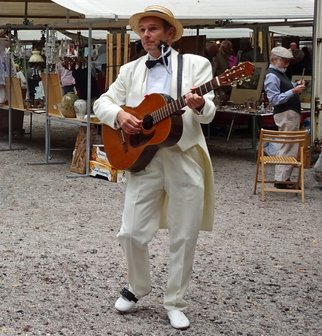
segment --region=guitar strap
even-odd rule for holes
[[[182,95],[182,79],[183,61],[183,55],[179,53],[178,56],[178,63],[177,80],[177,98],[181,97]]]

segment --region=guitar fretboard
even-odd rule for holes
[[[253,64],[249,62],[243,62],[232,68],[227,70],[222,74],[216,77],[204,84],[199,87],[191,91],[194,93],[196,93],[201,96],[221,86],[232,85],[234,82],[243,80],[253,75],[255,68]],[[173,101],[172,101],[159,109],[149,114],[146,119],[151,123],[155,124],[159,122],[180,110],[186,105],[185,100],[185,96],[183,96]]]
[[[186,106],[185,97],[185,95],[175,100],[155,111],[150,114],[150,115],[153,119],[153,124],[155,124],[163,120],[181,109]],[[213,79],[208,82],[193,90],[193,92],[198,94],[198,95],[202,96],[211,91],[212,90],[214,90],[217,86],[218,85],[214,86],[214,79]]]

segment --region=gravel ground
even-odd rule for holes
[[[177,331],[169,325],[162,303],[167,271],[167,231],[161,230],[153,241],[150,248],[153,291],[138,303],[135,312],[125,315],[116,313],[113,306],[120,290],[126,283],[126,266],[115,236],[120,225],[125,185],[108,182],[102,179],[90,177],[69,178],[71,151],[55,151],[49,165],[44,163],[44,116],[34,116],[34,132],[32,140],[14,138],[14,150],[0,152],[0,336],[32,335],[48,336],[57,335],[97,336],[114,335],[143,336],[162,335],[241,335],[250,336],[271,335],[276,336],[291,335],[322,336],[321,221],[321,208],[322,191],[313,178],[310,169],[305,172],[306,202],[302,204],[299,196],[291,194],[269,194],[266,202],[261,202],[259,196],[252,193],[255,168],[253,152],[239,148],[248,145],[251,139],[234,137],[227,143],[223,138],[213,139],[209,145],[214,165],[216,192],[214,232],[209,233],[201,232],[196,254],[193,276],[186,297],[190,304],[187,313],[192,325],[187,331]],[[52,146],[73,148],[78,127],[56,123],[52,126]],[[5,138],[0,138],[0,149],[6,149],[8,144]],[[51,164],[64,160],[64,164]]]

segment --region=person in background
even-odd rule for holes
[[[240,40],[239,49],[237,53],[237,63],[239,63],[247,61],[253,62],[254,60],[254,49],[252,46],[251,40],[246,38],[244,38]]]
[[[233,49],[232,50],[231,55],[229,55],[228,60],[228,64],[229,68],[231,68],[237,65],[237,56]]]
[[[230,69],[231,56],[233,55],[233,49],[232,42],[228,40],[223,40],[225,41],[222,41],[217,54],[214,59],[214,67],[213,65],[214,76],[218,76],[224,73],[226,69]],[[220,103],[225,104],[229,100],[232,88],[231,86],[222,86],[216,90],[216,96],[217,94],[220,98]]]
[[[58,74],[60,82],[61,87],[64,95],[69,92],[75,92],[74,88],[75,86],[75,79],[73,75],[72,69],[74,65],[75,61],[74,57],[70,59],[65,57],[65,61],[61,61],[56,64],[56,73]],[[68,68],[71,67],[70,69]]]
[[[10,76],[9,72],[10,66],[9,67],[10,62],[10,58],[7,49],[10,45],[9,38],[7,33],[5,29],[0,29],[0,104],[2,103],[6,103],[8,99],[7,95],[6,84],[6,77]]]
[[[302,69],[304,69],[304,75],[309,76],[313,75],[312,74],[312,56],[310,51],[308,47],[304,46],[303,48],[302,46],[302,51],[304,55],[302,62]]]
[[[22,92],[22,96],[24,100],[27,98],[27,81],[25,76],[19,65],[20,64],[15,64],[16,76],[20,81],[21,88]]]
[[[35,107],[33,106],[38,106],[38,102],[41,97],[43,90],[38,87],[40,86],[42,87],[41,79],[42,63],[38,62],[30,62],[29,60],[29,66],[27,69],[28,92],[29,96],[27,98],[29,102],[30,106]]]
[[[21,86],[21,88],[26,90],[27,88],[27,82],[26,78],[19,65],[17,64],[15,64],[16,72],[16,77],[19,78]]]
[[[122,313],[130,312],[143,297],[149,294],[152,289],[149,259],[148,245],[160,227],[169,229],[169,246],[168,279],[164,296],[163,306],[166,310],[171,326],[177,329],[186,329],[191,324],[184,312],[188,305],[184,298],[191,276],[195,250],[198,236],[200,230],[211,230],[213,224],[214,204],[214,184],[212,166],[201,124],[211,122],[214,117],[216,109],[213,101],[214,95],[212,90],[203,97],[191,90],[213,79],[211,63],[205,58],[197,55],[187,54],[182,55],[182,94],[177,92],[177,71],[179,59],[178,52],[171,47],[172,43],[180,39],[183,33],[183,26],[166,7],[151,5],[142,12],[132,15],[129,20],[132,30],[140,36],[143,47],[147,54],[122,66],[115,82],[111,84],[107,92],[94,102],[94,112],[101,122],[132,136],[142,133],[142,120],[124,110],[121,106],[138,106],[143,99],[150,99],[147,95],[155,93],[169,95],[175,98],[184,94],[183,132],[181,138],[174,146],[160,148],[143,170],[136,172],[126,171],[127,186],[121,227],[117,236],[127,261],[128,269],[128,286],[121,291],[121,295],[115,304],[115,308]]]
[[[77,66],[73,66],[72,74],[75,80],[75,85],[76,93],[79,99],[87,100],[88,92],[88,77],[87,58],[78,56],[77,62]],[[91,90],[90,91],[90,96],[91,100],[96,99],[101,93],[99,89],[96,77],[97,73],[96,69],[92,64],[91,68],[90,85]]]
[[[293,75],[304,75],[303,70],[305,71],[304,68],[303,62],[304,56],[305,56],[303,51],[299,49],[296,42],[291,42],[288,50],[292,53],[293,57],[287,69],[286,74],[291,80]]]
[[[281,46],[271,49],[270,64],[265,76],[264,85],[264,89],[269,102],[273,107],[274,121],[279,131],[295,131],[299,130],[300,122],[301,105],[299,96],[303,91],[305,87],[304,81],[300,81],[296,83],[291,82],[285,73],[288,66],[293,58],[293,55],[291,51]],[[274,186],[281,189],[292,188],[294,184],[286,182],[290,181],[293,167],[285,165],[277,165],[275,169],[275,182]],[[297,156],[298,145],[290,145],[289,144],[278,147],[276,156]]]
[[[219,48],[219,46],[214,42],[209,42],[206,47],[205,52],[205,57],[209,60],[212,65],[213,69],[213,74],[215,77],[215,58],[218,52]]]
[[[233,53],[233,49],[232,42],[228,40],[223,40],[225,41],[222,41],[218,51],[215,57],[215,74],[216,76],[222,74],[225,70],[230,68],[229,62],[229,58]]]

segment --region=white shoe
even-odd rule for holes
[[[185,314],[181,311],[177,310],[172,310],[167,313],[171,326],[174,328],[184,330],[182,329],[187,329],[190,325],[190,323],[188,319]]]
[[[127,299],[122,296],[120,296],[115,303],[115,307],[118,311],[123,313],[128,312],[133,309],[136,303],[137,302],[127,300]]]
[[[121,292],[121,295],[115,303],[115,307],[118,311],[123,313],[128,312],[132,309],[133,309],[135,305],[138,300],[134,294],[129,290],[127,288],[123,288]]]

